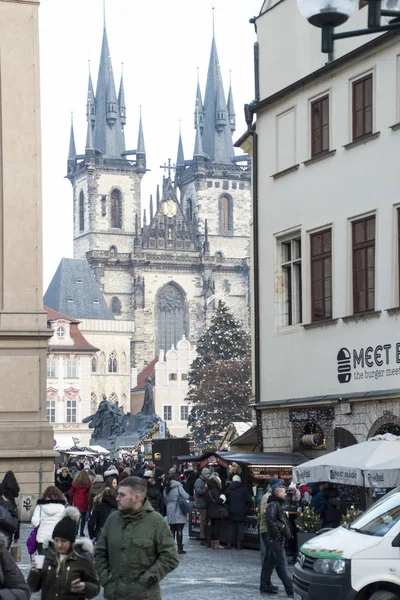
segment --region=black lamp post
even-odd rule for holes
[[[298,0],[299,9],[302,15],[313,25],[322,28],[322,52],[330,54],[333,53],[334,40],[387,31],[394,29],[400,29],[400,11],[382,9],[382,0],[368,0],[368,28],[338,33],[334,33],[334,28],[345,23],[354,12],[358,6],[360,0]],[[392,17],[392,21],[386,25],[381,25],[381,17]]]

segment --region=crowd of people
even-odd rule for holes
[[[80,463],[76,460],[56,467],[54,484],[47,487],[36,505],[31,521],[35,535],[32,566],[26,583],[8,550],[13,542],[19,540],[19,525],[16,508],[19,486],[12,471],[7,472],[0,486],[0,600],[10,598],[2,595],[2,589],[13,590],[12,599],[26,600],[32,591],[41,591],[42,600],[70,598],[89,599],[95,597],[103,585],[106,600],[123,597],[127,600],[159,600],[160,596],[159,581],[178,565],[178,554],[186,554],[183,543],[183,532],[190,511],[195,508],[199,516],[200,544],[213,550],[242,549],[246,520],[251,506],[258,504],[260,517],[259,530],[266,550],[260,577],[260,594],[278,594],[278,587],[272,584],[271,577],[275,569],[288,597],[293,597],[292,579],[289,573],[286,552],[295,529],[288,507],[298,512],[309,505],[320,517],[324,528],[339,526],[340,520],[340,503],[335,488],[325,483],[285,487],[281,480],[273,479],[255,500],[248,486],[243,483],[240,465],[233,463],[223,472],[215,464],[196,469],[189,463],[179,469],[175,464],[166,474],[161,468],[139,459],[135,461],[98,459]],[[1,571],[6,575],[1,583]]]

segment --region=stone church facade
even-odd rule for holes
[[[222,298],[248,330],[250,314],[249,281],[250,225],[250,164],[247,156],[235,157],[231,137],[235,129],[235,113],[231,88],[226,101],[215,41],[213,37],[204,101],[197,85],[194,120],[196,135],[194,152],[190,160],[185,160],[182,141],[180,136],[176,164],[169,168],[154,201],[151,197],[149,215],[141,207],[141,181],[146,171],[146,154],[141,116],[136,150],[126,150],[124,131],[127,115],[123,79],[117,96],[112,68],[107,33],[104,27],[101,56],[96,91],[89,75],[87,110],[88,129],[84,155],[77,155],[72,125],[68,163],[68,176],[73,188],[74,226],[74,257],[87,259],[100,285],[107,304],[116,319],[133,320],[136,326],[132,344],[131,365],[139,371],[159,354],[160,350],[168,351],[184,337],[194,345],[207,326],[214,311],[216,300]]]

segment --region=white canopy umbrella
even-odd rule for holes
[[[293,469],[293,480],[298,483],[326,482],[369,487],[395,487],[400,484],[400,437],[388,434],[379,435],[359,444],[338,450],[309,461]]]

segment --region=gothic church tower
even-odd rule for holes
[[[74,258],[87,258],[103,286],[101,275],[105,265],[118,253],[127,256],[132,252],[135,224],[141,213],[141,199],[140,190],[141,180],[146,170],[146,157],[141,116],[140,115],[138,141],[136,150],[126,151],[124,129],[127,120],[123,76],[121,78],[118,96],[117,95],[106,29],[104,24],[100,63],[95,94],[90,72],[88,86],[86,112],[87,118],[87,135],[84,155],[76,153],[73,123],[71,129],[67,175],[73,187],[73,196]],[[120,278],[120,312],[126,318],[132,318],[130,295],[131,277],[126,271]]]

